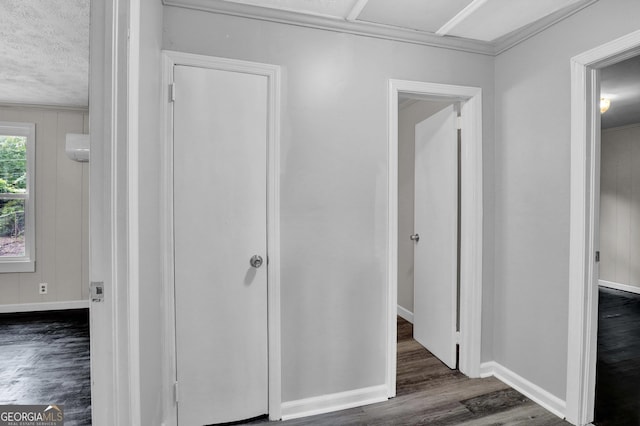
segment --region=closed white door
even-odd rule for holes
[[[419,237],[415,244],[414,257],[414,338],[449,367],[456,368],[457,275],[458,267],[458,155],[457,114],[453,106],[449,106],[415,126],[415,232]]]
[[[230,422],[266,414],[268,409],[267,298],[266,166],[267,162],[267,76],[186,66],[175,66],[174,137],[174,223],[176,359],[179,425],[192,426]]]

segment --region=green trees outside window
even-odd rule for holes
[[[27,138],[23,136],[6,136],[0,135],[0,256],[24,256],[25,208],[25,199],[21,197],[15,197],[10,194],[25,194],[27,186],[27,155],[26,148]]]

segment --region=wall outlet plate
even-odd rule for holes
[[[48,290],[48,283],[40,283],[38,288],[39,290],[39,294],[44,295],[42,294],[47,294]]]

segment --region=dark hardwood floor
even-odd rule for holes
[[[541,425],[548,426],[568,424],[496,379],[469,379],[457,371],[451,371],[412,338],[412,324],[398,318],[398,352],[397,397],[382,403],[277,423],[285,426],[300,425],[431,425],[435,426],[456,425]],[[91,425],[88,316],[86,310],[76,311],[0,315],[0,404],[64,404],[66,425]],[[267,420],[261,419],[244,424],[269,424]]]
[[[64,405],[65,425],[70,426],[74,425],[83,426],[91,424],[90,366],[89,357],[89,326],[88,309],[81,310],[53,311],[36,313],[0,314],[0,405],[15,404],[57,404]]]
[[[594,423],[598,426],[640,426],[640,295],[612,289],[600,288],[599,295],[598,350],[597,358],[595,418]]]
[[[505,425],[548,426],[569,424],[494,378],[478,379],[469,379],[457,371],[452,371],[419,344],[412,337],[413,325],[402,319],[398,318],[398,351],[397,396],[387,401],[362,407],[281,422],[282,426],[305,425],[341,426],[346,425],[431,425],[435,426],[456,425]],[[256,420],[246,424],[267,424],[266,420]]]

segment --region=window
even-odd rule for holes
[[[32,123],[0,122],[0,272],[33,272],[35,268],[35,243],[34,196],[33,191],[34,175],[35,125]]]

